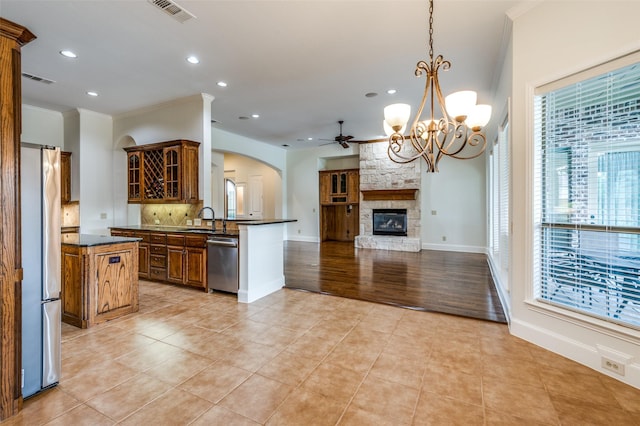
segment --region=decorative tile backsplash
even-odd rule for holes
[[[141,225],[148,225],[175,226],[187,226],[187,220],[192,220],[196,218],[198,213],[202,207],[202,203],[196,204],[143,204],[141,210]],[[210,217],[210,212],[206,211],[206,217]]]

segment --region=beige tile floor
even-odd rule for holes
[[[23,411],[5,423],[12,425],[336,425],[456,425],[587,425],[640,425],[640,391],[509,335],[505,325],[285,289],[251,304],[238,304],[232,295],[211,294],[160,284],[140,282],[141,312],[85,330],[63,326],[63,369],[59,386],[25,402]]]

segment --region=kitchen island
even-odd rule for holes
[[[81,328],[86,328],[139,310],[138,297],[138,238],[131,238],[69,233],[62,235],[61,260],[62,282],[61,289],[62,321]]]
[[[250,303],[278,290],[284,286],[284,229],[285,223],[297,221],[292,219],[244,220],[226,220],[227,225],[226,229],[222,226],[221,219],[216,219],[216,230],[203,227],[198,228],[190,227],[151,225],[136,225],[112,227],[111,231],[112,235],[119,235],[138,236],[145,238],[145,234],[154,234],[159,242],[162,236],[165,240],[173,235],[195,236],[220,237],[220,236],[238,238],[238,301],[244,303]],[[189,262],[184,262],[182,272],[183,276],[195,275],[207,277],[206,271],[202,271],[202,266],[207,263],[199,261],[192,264],[198,266],[190,266]],[[148,264],[152,265],[147,272],[143,267],[140,271],[140,278],[149,279],[156,281],[170,281],[162,276],[162,271],[158,270],[154,275],[153,258],[150,257]],[[157,256],[161,256],[159,243],[156,243],[158,252]],[[170,263],[168,251],[164,255],[167,259],[166,263]],[[148,250],[141,250],[143,257]],[[165,263],[165,271],[171,270]],[[202,287],[206,289],[208,285],[204,282]],[[157,263],[162,266],[161,257]],[[139,264],[144,265],[145,260],[141,260]],[[154,244],[149,244],[150,252]]]

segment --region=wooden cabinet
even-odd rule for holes
[[[321,205],[332,204],[332,205],[341,204],[350,204],[359,203],[359,169],[347,169],[347,170],[319,171],[320,193],[320,201]]]
[[[344,241],[353,241],[359,232],[359,169],[348,169],[344,170],[319,171],[320,212],[320,231],[321,241],[331,240]]]
[[[61,203],[64,204],[71,202],[71,157],[72,153],[70,152],[61,151],[60,164],[61,190]]]
[[[141,279],[148,279],[150,275],[150,255],[149,232],[141,232],[117,230],[111,230],[111,236],[117,236],[141,238],[138,245],[138,277]]]
[[[167,281],[174,283],[197,287],[206,288],[206,236],[185,234],[179,235],[167,234]]]
[[[199,143],[185,140],[176,140],[165,142],[124,148],[127,153],[128,185],[128,203],[194,203],[198,201],[198,157]]]
[[[62,245],[62,279],[61,290],[62,320],[67,323],[78,327],[86,328],[139,310],[138,297],[137,257],[138,251],[137,242],[120,243],[92,246]]]
[[[190,233],[168,233],[145,231],[135,231],[115,228],[110,231],[112,236],[131,236],[143,239],[139,244],[139,278],[171,283],[207,289],[207,256],[206,235]]]

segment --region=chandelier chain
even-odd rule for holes
[[[430,0],[429,5],[429,57],[431,61],[432,63],[433,61],[433,0]]]

